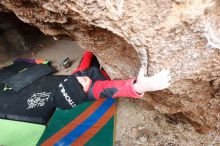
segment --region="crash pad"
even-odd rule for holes
[[[44,65],[40,64],[29,68],[19,73],[9,77],[2,82],[4,83],[10,87],[14,90],[18,92],[18,91],[31,84],[35,81],[45,76],[54,72],[54,70],[48,65]]]
[[[36,145],[43,133],[45,129],[45,127],[44,125],[34,124],[24,122],[20,122],[16,121],[6,120],[0,119],[0,145],[7,146],[36,146]]]
[[[65,110],[57,109],[51,119],[48,126],[40,140],[38,144],[44,146],[53,145],[57,146],[66,145],[74,145],[78,146],[81,145],[90,146],[99,145],[112,146],[114,137],[114,125],[115,111],[116,104],[115,99],[110,98],[106,99],[100,99],[94,102],[86,102],[70,110]]]
[[[21,121],[34,123],[39,124],[46,124],[52,115],[56,108],[53,102],[54,90],[58,87],[59,83],[63,81],[67,76],[50,75],[54,72],[53,68],[48,65],[42,64],[35,64],[36,60],[26,59],[17,59],[14,63],[9,66],[0,69],[0,118]]]
[[[66,77],[67,76],[61,76],[49,75],[51,76],[46,76],[37,81],[36,81],[24,89],[19,92],[17,96],[19,99],[14,106],[14,107],[7,110],[7,119],[17,120],[18,121],[22,121],[40,124],[47,124],[48,121],[52,115],[56,108],[53,103],[53,92],[56,87],[58,87],[59,83],[63,81]]]

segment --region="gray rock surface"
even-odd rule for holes
[[[137,1],[129,0],[73,0],[52,0],[48,1],[40,0],[1,0],[0,3],[16,14],[18,18],[25,22],[37,27],[46,34],[55,36],[66,35],[77,41],[82,47],[90,49],[98,58],[101,63],[112,78],[125,78],[136,75],[140,66],[145,67],[147,75],[152,75],[163,68],[170,69],[173,78],[171,87],[167,90],[146,94],[145,100],[147,104],[145,106],[150,105],[162,113],[173,114],[177,114],[186,119],[200,132],[219,131],[220,127],[219,117],[220,119],[220,92],[219,88],[220,80],[220,57],[219,53],[220,45],[219,37],[220,33],[219,22],[220,13],[219,9],[220,5],[218,0],[196,0],[192,1],[186,0],[147,0],[149,1],[141,0]],[[146,141],[142,137],[140,141]]]

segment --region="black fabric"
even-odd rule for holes
[[[41,124],[46,124],[50,118],[56,107],[63,109],[69,109],[77,105],[89,100],[88,97],[84,91],[82,85],[77,81],[76,76],[87,76],[91,78],[94,82],[98,80],[105,80],[104,76],[100,73],[98,67],[92,67],[82,72],[78,72],[74,75],[68,76],[70,77],[64,76],[58,76],[48,75],[43,77],[29,85],[25,87],[18,92],[9,89],[5,91],[4,89],[5,85],[0,82],[0,102],[5,104],[0,104],[0,117],[10,119]],[[19,62],[3,69],[10,72],[17,73],[20,71],[37,65],[30,63]],[[6,77],[2,77],[3,79]]]
[[[110,98],[114,97],[112,96],[119,90],[116,88],[106,88],[100,93],[100,97]]]
[[[23,70],[31,67],[37,65],[37,64],[27,62],[23,61],[18,61],[20,62],[15,62],[11,65],[3,68],[3,69],[11,72],[18,73]]]
[[[9,71],[5,70],[1,69],[3,70],[0,69],[0,83],[3,83],[1,82],[8,78],[16,74],[16,73]]]
[[[3,82],[14,90],[17,91],[18,91],[31,84],[35,81],[41,78],[42,77],[54,72],[54,71],[50,66],[46,65],[39,64],[31,67],[20,73],[14,75],[4,80]]]
[[[6,118],[9,109],[13,109],[15,104],[19,100],[18,93],[12,90],[3,83],[4,80],[14,75],[21,70],[25,69],[25,68],[34,66],[35,64],[24,62],[18,62],[20,63],[16,63],[4,68],[0,69],[0,118]]]
[[[100,65],[98,60],[96,56],[93,56],[91,61],[90,66],[91,67],[96,66],[94,67],[100,68]]]
[[[66,79],[62,82],[61,82],[56,90],[56,92],[54,92],[55,97],[55,101],[57,106],[58,107],[62,109],[70,109],[75,106],[84,102],[85,100],[86,102],[87,97],[86,93],[83,91],[83,87],[82,86],[78,81],[74,75],[72,75]]]
[[[93,92],[94,84],[93,82],[90,86],[88,93],[88,97],[87,102],[96,100],[96,99]]]
[[[56,107],[56,105],[54,101],[54,89],[68,76],[59,76],[49,75],[51,76],[46,76],[37,81],[32,84],[21,90],[17,96],[19,99],[14,106],[14,108],[8,109],[7,118],[7,119],[11,119],[20,121],[24,121],[29,122],[41,124],[46,124],[52,115]]]
[[[35,65],[37,64],[21,61],[13,64],[7,67],[2,68],[0,71],[0,118],[6,119],[10,119],[15,120],[28,122],[42,124],[46,124],[52,115],[56,107],[53,95],[54,89],[58,87],[59,83],[63,81],[68,76],[60,76],[48,75],[41,78],[35,81],[33,81],[25,87],[17,92],[11,89],[3,83],[3,80],[7,80],[7,78],[11,78],[17,74],[21,75],[27,71],[31,71],[27,75],[23,75],[23,78],[15,83],[23,84],[23,80],[25,83],[27,79],[29,83],[29,78],[26,77],[29,76],[32,78],[39,73],[39,70],[44,72],[48,66],[46,65]],[[31,67],[36,68],[33,70],[29,70]],[[49,72],[51,69],[49,67]],[[41,68],[40,70],[38,66]]]
[[[80,71],[75,73],[74,75],[77,76],[88,76],[91,80],[92,78],[92,82],[94,82],[98,80],[106,80],[106,78],[100,73],[99,68],[96,67],[96,66],[92,66],[94,67],[91,67],[87,69],[84,71]]]
[[[6,85],[2,83],[1,85],[0,83],[0,118],[6,118],[6,116],[8,112],[8,110],[14,108],[14,106],[19,99],[19,97],[18,97],[16,92],[12,90],[9,89],[5,90],[4,91],[5,86]]]
[[[85,101],[87,102],[96,100],[96,99],[93,94],[93,87],[95,82],[99,80],[106,80],[106,79],[101,73],[98,67],[97,66],[93,66],[89,68],[84,71],[80,71],[75,73],[74,75],[77,76],[88,76],[92,81],[92,83],[88,92],[88,96],[86,100]]]

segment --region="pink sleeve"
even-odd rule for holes
[[[130,79],[128,80],[113,80],[97,81],[95,82],[93,87],[92,88],[92,96],[98,99],[101,97],[107,98],[110,97],[115,98],[120,97],[124,97],[139,98],[143,97],[144,94],[138,94],[134,89],[133,85],[134,79]]]
[[[119,89],[117,93],[116,91],[116,94],[114,94],[113,98],[122,97],[126,97],[139,98],[143,97],[144,94],[140,94],[136,92],[133,86],[134,80],[135,79],[132,79],[128,80],[123,80],[126,84],[126,85]]]

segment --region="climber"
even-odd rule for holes
[[[144,69],[140,67],[140,70],[137,76],[137,79],[119,80],[110,80],[110,79],[104,69],[101,69],[96,57],[90,52],[86,50],[80,64],[76,70],[66,79],[61,83],[59,85],[58,89],[56,90],[56,94],[55,101],[58,107],[62,109],[70,109],[73,107],[86,101],[91,101],[102,98],[112,98],[123,97],[140,98],[144,96],[144,92],[151,91],[161,90],[169,87],[170,83],[171,77],[168,70],[163,70],[155,75],[147,78],[144,74]]]

